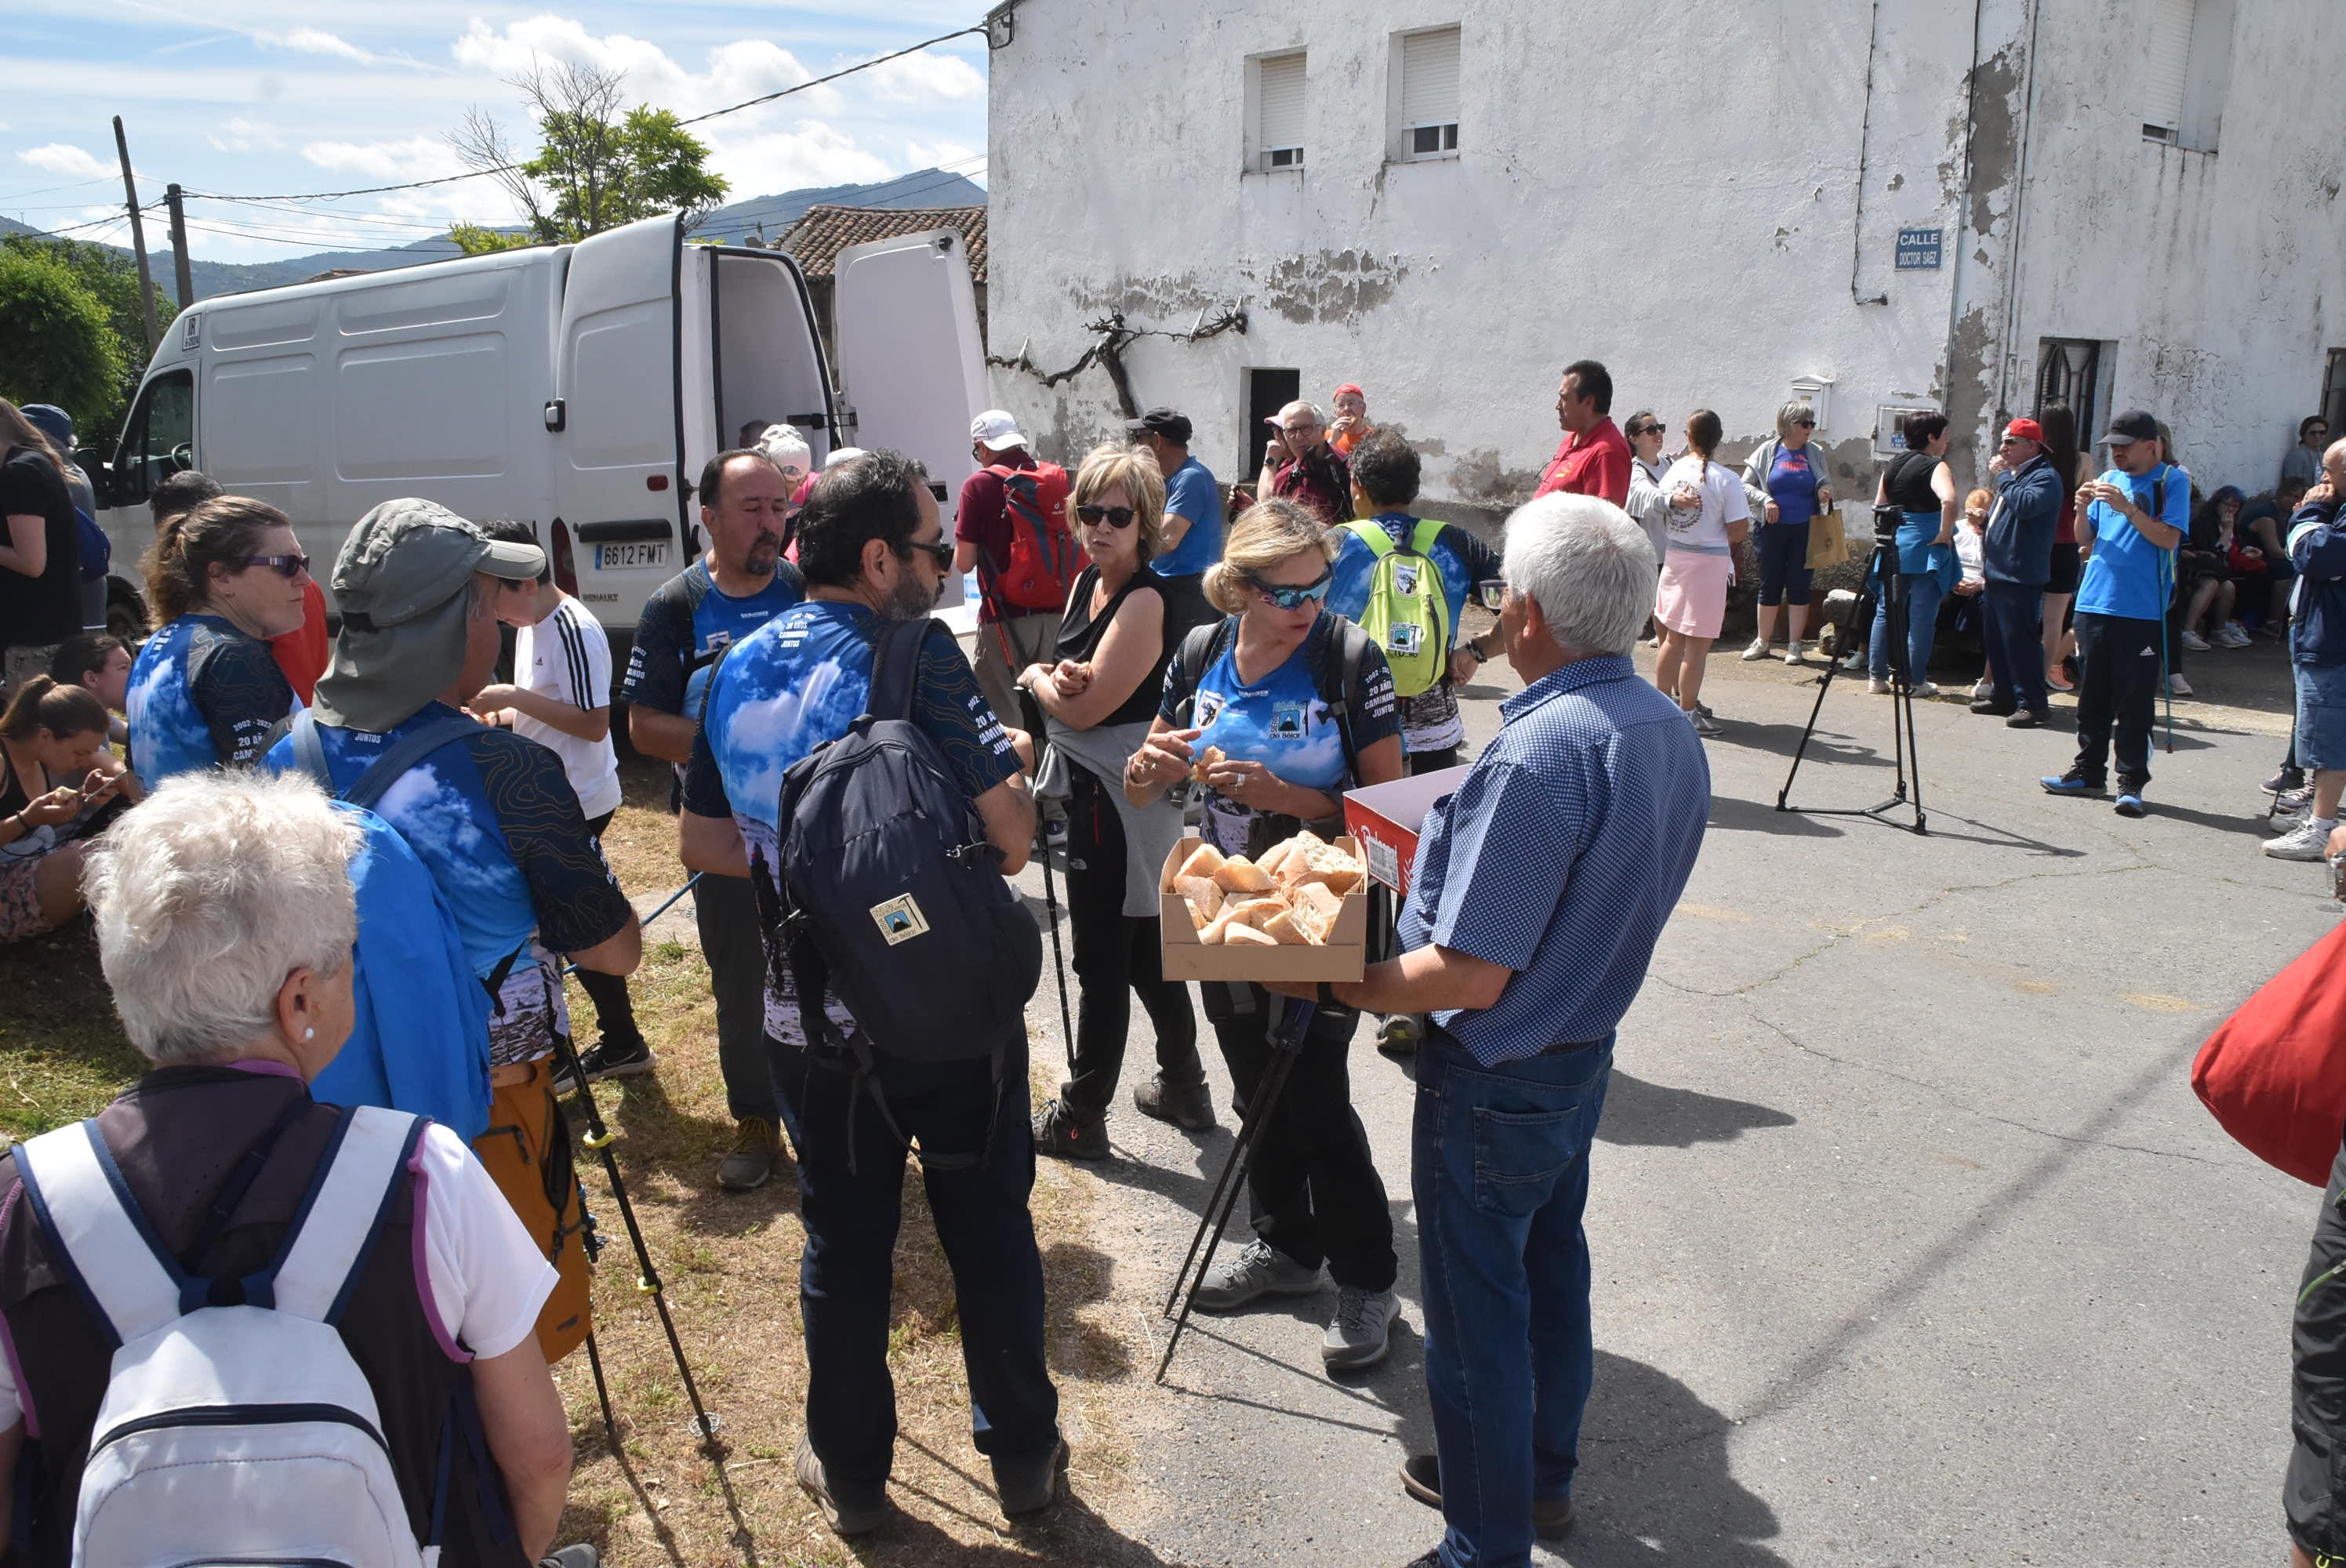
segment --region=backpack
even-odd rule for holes
[[[1447,605],[1440,572],[1431,555],[1444,524],[1435,519],[1418,519],[1408,545],[1396,545],[1388,529],[1374,521],[1354,521],[1341,525],[1369,547],[1375,558],[1371,573],[1368,596],[1358,625],[1383,650],[1400,697],[1413,697],[1437,686],[1447,672],[1450,632]]]
[[[778,864],[767,865],[762,849],[753,853],[751,879],[766,932],[770,977],[791,976],[811,1045],[849,1054],[868,1081],[875,1052],[913,1062],[947,1063],[1000,1056],[1005,1041],[1024,1029],[1025,1006],[1041,973],[1041,933],[1000,871],[981,820],[932,740],[911,718],[921,646],[935,621],[891,623],[875,647],[866,708],[844,734],[819,747],[786,771],[780,794]],[[856,1027],[843,1038],[822,1004],[827,991],[844,1003]]]
[[[2196,1094],[2229,1135],[2259,1158],[2316,1187],[2327,1187],[2346,1126],[2346,922],[2335,927],[2249,997],[2204,1043],[2194,1061],[2189,1080]]]
[[[1343,617],[1323,611],[1332,626],[1327,639],[1306,645],[1320,650],[1311,667],[1315,693],[1335,720],[1349,778],[1356,782],[1361,779],[1359,751],[1350,717],[1366,703],[1367,658],[1376,645],[1362,627]],[[1196,683],[1235,642],[1239,617],[1234,616],[1193,627],[1182,639],[1177,656],[1179,667],[1192,685],[1177,708],[1183,728],[1191,725],[1196,698]],[[1265,813],[1256,816],[1247,852],[1250,857],[1263,853],[1301,828],[1323,826],[1280,815]]]
[[[372,1390],[334,1326],[358,1279],[425,1125],[422,1118],[372,1107],[347,1107],[274,1258],[242,1280],[193,1277],[161,1247],[92,1120],[44,1134],[14,1151],[25,1195],[53,1255],[116,1348],[82,1475],[72,1541],[75,1568],[180,1568],[235,1563],[321,1563],[345,1568],[419,1568],[439,1551],[415,1542]],[[221,1204],[231,1214],[244,1189],[233,1181]]]
[[[106,578],[110,568],[111,545],[107,535],[87,510],[76,504],[75,511],[80,580],[85,583]]]
[[[1009,543],[1008,562],[994,567],[988,591],[998,604],[1025,614],[1062,610],[1083,560],[1066,515],[1070,483],[1066,471],[1057,464],[1038,461],[1031,470],[1019,470],[998,464],[984,469],[1003,480]]]
[[[487,1129],[490,1106],[489,1022],[493,997],[514,960],[509,957],[490,984],[476,978],[462,945],[453,913],[437,883],[396,828],[372,809],[396,779],[433,753],[478,729],[475,721],[456,716],[423,728],[386,748],[345,791],[335,791],[317,731],[313,710],[295,714],[290,729],[295,765],[360,819],[367,839],[351,866],[358,918],[353,1030],[343,1048],[311,1084],[314,1097],[329,1103],[387,1105],[427,1115],[469,1142]],[[435,1050],[418,1050],[403,1044],[421,1040],[439,1043]],[[453,1065],[448,1059],[455,1041],[468,1047]]]

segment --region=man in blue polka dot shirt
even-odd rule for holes
[[[1506,1568],[1528,1563],[1532,1539],[1568,1528],[1578,1434],[1593,1374],[1589,1262],[1581,1222],[1588,1189],[1588,1151],[1604,1105],[1616,1028],[1640,988],[1657,940],[1690,873],[1708,820],[1710,782],[1701,743],[1679,709],[1637,675],[1627,654],[1650,607],[1655,563],[1647,533],[1617,506],[1594,497],[1551,494],[1517,510],[1505,527],[1501,635],[1525,688],[1503,704],[1504,726],[1463,783],[1425,819],[1399,932],[1401,957],[1369,968],[1361,983],[1321,988],[1318,999],[1383,1013],[1430,1013],[1434,1026],[1420,1056],[1412,1168],[1422,1257],[1426,1368],[1438,1454],[1413,1456],[1402,1469],[1407,1491],[1444,1512],[1445,1540],[1411,1568]]]

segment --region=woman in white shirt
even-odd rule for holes
[[[1733,549],[1749,533],[1749,514],[1740,480],[1711,459],[1723,433],[1719,416],[1707,409],[1694,411],[1687,420],[1688,453],[1676,461],[1663,476],[1661,487],[1668,500],[1668,539],[1654,615],[1663,632],[1654,680],[1658,687],[1677,699],[1700,734],[1708,738],[1723,732],[1698,700],[1708,649],[1721,628],[1728,588],[1733,577]]]

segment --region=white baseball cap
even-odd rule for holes
[[[1018,429],[1014,416],[1003,410],[990,410],[982,413],[973,420],[970,429],[971,439],[993,453],[1028,445],[1026,439]]]

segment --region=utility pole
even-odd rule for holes
[[[144,323],[148,352],[154,351],[159,338],[152,276],[143,237],[143,225],[121,117],[113,117],[113,125],[123,177],[144,312]]]
[[[171,242],[174,253],[175,278],[178,308],[183,311],[194,302],[190,260],[185,229],[182,188],[177,182],[167,185],[166,196]]]

